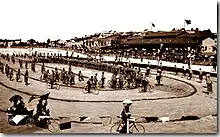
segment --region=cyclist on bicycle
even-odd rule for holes
[[[122,119],[124,126],[122,128],[119,132],[122,133],[128,133],[126,132],[127,130],[127,120],[131,117],[130,108],[132,104],[132,101],[129,99],[125,99],[123,102],[123,106],[124,106],[120,116],[121,120]]]
[[[79,82],[84,81],[82,72],[80,70],[78,74],[78,80],[81,81]]]
[[[97,72],[94,77],[94,83],[95,89],[97,86],[98,79],[97,76]]]
[[[122,75],[122,71],[119,75],[119,85],[120,89],[122,89],[124,85],[123,86],[124,82],[124,76]]]
[[[49,70],[45,71],[44,72],[44,79],[47,83],[48,78],[50,74]]]
[[[149,83],[149,82],[146,75],[145,74],[142,78],[142,84],[144,89],[143,89],[145,93],[147,90],[147,86]]]

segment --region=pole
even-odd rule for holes
[[[184,31],[185,29],[185,19],[184,21]]]
[[[127,117],[127,133],[129,133],[129,121]]]

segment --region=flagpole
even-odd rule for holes
[[[185,19],[184,21],[184,31],[185,29]]]

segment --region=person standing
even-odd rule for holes
[[[104,88],[105,80],[104,72],[102,72],[101,82],[102,84],[102,88]]]
[[[212,81],[209,73],[208,75],[207,73],[206,77],[206,81],[208,94],[211,93],[213,93],[212,88]]]
[[[10,76],[9,74],[10,78],[10,81],[14,80],[12,79],[13,77],[13,69],[11,67],[10,72]]]
[[[16,76],[16,82],[17,80],[17,83],[20,78],[20,69],[18,69]]]
[[[203,72],[201,71],[201,67],[199,70],[199,75],[200,83],[202,83],[203,77]]]
[[[28,70],[26,70],[24,77],[24,81],[26,86],[28,86]]]

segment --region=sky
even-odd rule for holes
[[[1,19],[0,24],[0,39],[21,39],[25,41],[29,39],[34,39],[38,41],[46,41],[49,37],[51,40],[60,39],[67,40],[76,37],[80,37],[93,34],[99,32],[107,31],[111,30],[119,32],[132,31],[142,31],[145,29],[151,30],[151,23],[155,24],[153,31],[163,30],[168,32],[174,28],[184,28],[184,19],[188,19],[191,20],[192,25],[186,25],[186,29],[194,28],[198,28],[201,30],[209,29],[213,32],[217,32],[217,0],[0,0],[0,15]]]

